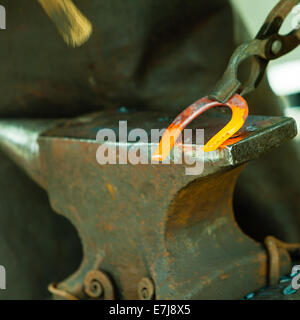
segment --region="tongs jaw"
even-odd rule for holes
[[[166,159],[177,140],[186,126],[194,119],[204,112],[211,108],[224,105],[228,106],[232,111],[232,117],[229,123],[210,140],[203,148],[204,152],[214,151],[237,132],[244,124],[248,115],[248,107],[247,102],[241,97],[254,90],[259,84],[264,75],[267,66],[270,60],[276,59],[295,49],[300,43],[300,28],[292,30],[288,35],[280,35],[279,31],[284,21],[288,15],[300,2],[300,0],[281,0],[271,12],[255,38],[251,41],[245,43],[238,47],[232,56],[228,66],[223,76],[216,86],[213,92],[207,97],[202,98],[186,109],[175,119],[164,134],[153,156],[152,160],[163,161]],[[250,75],[248,81],[243,85],[238,78],[238,69],[241,63],[248,58],[252,58],[252,66]]]
[[[223,76],[209,96],[209,98],[224,103],[230,99],[236,92],[243,96],[248,93],[256,89],[264,75],[267,66],[270,60],[276,59],[286,54],[296,48],[300,43],[300,28],[292,30],[288,35],[281,35],[278,33],[283,23],[288,15],[300,2],[299,0],[281,0],[271,12],[254,40],[252,40],[241,45],[235,51],[230,60],[227,68]],[[252,58],[252,66],[250,75],[248,81],[244,84],[241,83],[238,78],[238,69],[241,63],[248,58]]]

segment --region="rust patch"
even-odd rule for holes
[[[107,187],[109,192],[111,196],[112,200],[116,200],[116,196],[114,188],[109,182],[107,185]]]

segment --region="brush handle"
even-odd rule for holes
[[[88,19],[84,16],[71,0],[38,0],[38,1],[44,9],[47,14],[52,20],[56,26],[63,38],[66,43],[71,46],[75,47],[80,46],[88,40],[92,32],[92,25]]]

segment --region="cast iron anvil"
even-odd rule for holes
[[[55,295],[73,299],[90,298],[99,299],[240,299],[246,294],[267,285],[268,255],[264,246],[244,234],[235,221],[232,205],[232,199],[235,183],[245,163],[296,136],[296,123],[292,118],[250,116],[240,132],[222,148],[205,154],[203,171],[199,176],[185,175],[185,165],[172,164],[100,165],[96,159],[97,149],[101,143],[95,139],[98,130],[104,128],[116,129],[120,120],[128,120],[128,132],[132,128],[142,128],[147,131],[153,128],[166,128],[172,118],[162,118],[154,113],[142,112],[120,113],[116,111],[104,111],[70,120],[0,120],[0,139],[2,148],[41,186],[46,189],[52,208],[69,219],[77,229],[82,242],[84,256],[80,269],[63,282],[49,287]],[[212,111],[194,121],[190,128],[205,128],[205,141],[212,137],[228,121],[228,117]],[[291,260],[286,250],[280,249],[280,273],[284,274],[290,271]]]

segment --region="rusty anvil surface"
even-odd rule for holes
[[[264,246],[244,234],[235,221],[232,205],[232,197],[236,181],[245,163],[296,136],[296,125],[292,118],[250,116],[238,136],[229,141],[228,145],[213,152],[205,153],[204,170],[200,176],[185,175],[185,166],[176,164],[99,165],[96,160],[96,152],[101,142],[95,140],[98,130],[106,128],[118,129],[118,120],[128,120],[128,132],[133,128],[142,128],[146,130],[166,128],[172,118],[167,119],[153,113],[143,112],[120,113],[116,111],[105,111],[69,120],[0,120],[0,146],[40,185],[47,190],[50,202],[54,210],[68,218],[78,230],[83,246],[84,258],[78,271],[56,287],[79,298],[89,298],[87,286],[95,280],[90,277],[95,270],[100,270],[106,277],[101,290],[100,299],[151,299],[239,299],[249,292],[267,285],[268,257]],[[212,111],[195,120],[189,128],[204,128],[206,142],[228,122],[229,116]],[[290,269],[290,258],[284,251],[280,251],[281,274],[288,273]],[[143,296],[141,283],[146,277],[153,286],[151,294]],[[91,282],[87,283],[87,273]]]

